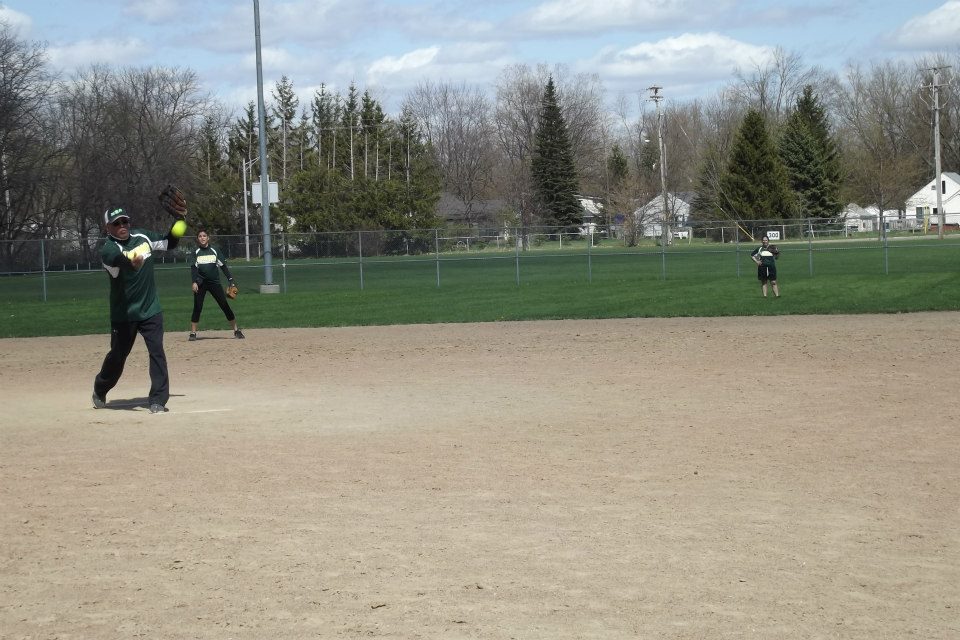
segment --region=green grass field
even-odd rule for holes
[[[241,287],[241,297],[233,304],[242,327],[300,327],[581,318],[867,313],[887,313],[960,309],[960,239],[908,239],[890,242],[886,248],[875,241],[783,244],[778,268],[783,298],[762,300],[749,252],[752,245],[678,244],[662,252],[657,248],[589,247],[583,242],[541,246],[527,252],[489,250],[431,255],[351,259],[273,260],[273,282],[281,285],[281,295],[259,294],[264,275],[262,263],[233,259],[229,263]],[[0,337],[17,337],[106,333],[109,329],[107,309],[108,277],[101,271],[72,270],[0,277]],[[181,262],[156,266],[167,331],[187,331],[192,303],[187,265]],[[200,329],[227,329],[227,325],[213,300],[208,297]]]

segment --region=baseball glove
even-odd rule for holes
[[[772,245],[768,248],[773,255],[776,259],[779,255],[779,249],[776,245]]]
[[[239,292],[239,290],[235,283],[231,283],[226,290],[226,294],[228,298],[232,299],[236,299]]]
[[[160,202],[165,211],[176,219],[183,219],[187,211],[187,206],[185,198],[181,190],[174,185],[169,185],[162,190],[158,196]]]

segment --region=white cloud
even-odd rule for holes
[[[398,57],[392,56],[386,56],[372,62],[369,67],[367,74],[371,81],[376,82],[385,77],[407,72],[421,70],[428,66],[437,58],[440,48],[436,46],[415,50]]]
[[[160,23],[175,17],[187,14],[181,7],[179,0],[134,0],[125,8],[124,13],[152,24]]]
[[[662,26],[666,24],[690,24],[729,8],[732,3],[728,0],[618,0],[602,2],[595,0],[550,0],[525,13],[516,22],[524,29],[547,32],[582,32],[599,30]]]
[[[17,11],[4,5],[0,4],[0,23],[5,23],[16,29],[30,30],[32,23],[32,19],[27,15]]]
[[[894,42],[901,47],[915,49],[928,49],[940,47],[955,46],[960,39],[960,0],[950,0],[939,7],[928,13],[911,19],[895,32],[893,38]]]
[[[48,49],[49,58],[52,64],[60,68],[73,69],[96,63],[108,63],[114,67],[141,64],[151,53],[153,48],[137,38],[113,38],[97,40],[83,40],[62,46],[53,46]]]
[[[496,43],[461,42],[454,45],[416,50],[401,56],[381,58],[367,67],[365,80],[373,93],[381,96],[388,111],[395,112],[400,103],[393,103],[390,99],[399,99],[423,81],[464,83],[488,90],[502,69],[518,61],[509,57],[504,47]]]
[[[770,59],[775,51],[772,47],[751,45],[716,33],[691,34],[687,33],[655,42],[644,42],[622,49],[607,48],[590,60],[578,65],[598,72],[605,77],[625,79],[646,78],[670,78],[677,82],[706,81],[729,78],[733,69],[757,66]]]

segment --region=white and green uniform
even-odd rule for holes
[[[166,358],[163,346],[163,317],[154,277],[154,252],[174,249],[178,238],[136,228],[125,241],[109,235],[101,249],[102,266],[110,277],[110,306],[111,340],[110,349],[94,381],[94,395],[104,401],[108,393],[118,382],[137,335],[142,336],[149,355],[149,373],[151,382],[149,401],[151,405],[165,406],[169,398],[169,378]],[[143,256],[144,261],[138,269],[130,261],[137,256]]]
[[[219,270],[222,269],[228,280],[232,280],[232,276],[225,262],[221,257],[215,248],[209,245],[206,247],[199,247],[195,250],[192,263],[192,273],[194,282],[199,285],[208,285],[212,283],[220,284],[220,279]]]
[[[193,283],[197,285],[197,290],[194,294],[194,304],[191,316],[191,322],[195,324],[199,322],[201,315],[205,296],[208,291],[217,302],[228,321],[233,322],[235,318],[235,314],[228,304],[226,296],[220,280],[219,270],[223,271],[231,283],[233,282],[232,274],[218,251],[208,244],[205,248],[200,246],[195,249],[191,262],[191,274]]]
[[[167,250],[169,241],[167,235],[161,235],[151,231],[137,229],[131,231],[128,239],[123,242],[109,235],[100,251],[104,268],[110,276],[110,317],[112,322],[132,322],[141,321],[160,313],[161,308],[154,277],[154,252]],[[129,260],[138,255],[143,255],[144,261],[140,269],[134,269]]]
[[[767,280],[776,280],[777,276],[776,265],[776,256],[770,249],[769,245],[765,247],[761,245],[751,253],[751,257],[757,257],[760,261],[758,267],[758,279],[762,281]]]

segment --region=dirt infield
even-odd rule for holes
[[[145,349],[139,341],[107,409],[94,411],[89,402],[92,381],[107,346],[108,336],[0,340],[0,390],[4,415],[0,433],[0,636],[7,638],[418,638],[551,639],[564,638],[766,638],[951,639],[960,638],[960,313],[910,315],[536,322],[295,330],[250,330],[244,342],[217,331],[192,344],[183,333],[167,335],[173,394],[168,414],[150,415],[142,405],[148,386]]]

